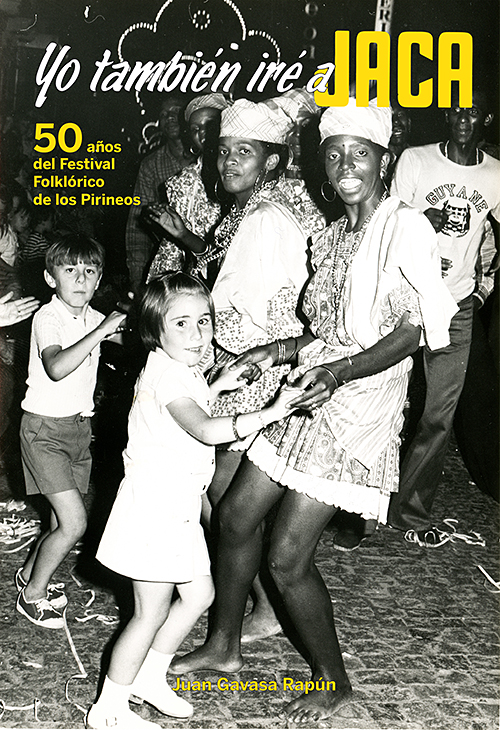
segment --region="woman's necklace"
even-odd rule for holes
[[[348,219],[345,217],[341,220],[334,255],[332,262],[331,268],[333,276],[334,286],[332,291],[334,312],[334,321],[337,323],[348,272],[350,268],[352,261],[362,241],[367,228],[372,218],[377,210],[388,196],[387,191],[384,191],[379,201],[373,210],[364,221],[359,231],[355,232],[351,231],[347,232]],[[348,237],[351,243],[347,251]]]
[[[450,159],[449,154],[448,145],[449,147],[449,140],[447,140],[444,145],[444,156],[448,159]],[[479,164],[480,160],[479,159],[479,150],[476,146],[475,151],[476,156],[476,160],[475,164]]]
[[[210,263],[219,259],[223,259],[244,217],[252,205],[258,202],[266,191],[271,190],[276,186],[276,181],[271,181],[262,185],[257,191],[253,192],[244,206],[239,211],[234,204],[230,211],[221,223],[217,229],[214,236],[215,242],[215,248],[208,252],[197,257],[197,262],[191,271],[192,275],[196,275]]]

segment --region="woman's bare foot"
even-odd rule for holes
[[[240,653],[228,650],[224,651],[212,646],[210,642],[182,657],[175,657],[170,665],[169,670],[175,674],[187,674],[185,673],[201,670],[214,670],[223,672],[232,673],[239,671],[243,665],[243,659]]]
[[[310,726],[311,723],[326,719],[337,712],[341,707],[349,701],[353,690],[349,684],[343,687],[337,685],[335,690],[330,689],[326,689],[327,684],[324,680],[325,689],[316,689],[316,685],[322,687],[323,681],[321,677],[319,682],[315,684],[315,688],[303,694],[297,699],[288,704],[285,708],[285,712],[289,720],[297,724],[302,724]]]
[[[262,639],[268,638],[276,635],[282,632],[282,628],[273,611],[271,615],[262,613],[257,610],[254,610],[244,617],[241,636],[241,644],[247,644]]]

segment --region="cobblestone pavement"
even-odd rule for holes
[[[435,519],[457,518],[459,532],[478,531],[486,541],[485,547],[452,542],[432,551],[403,542],[401,533],[383,527],[353,553],[339,553],[331,549],[331,532],[325,531],[317,551],[317,563],[330,589],[340,640],[354,690],[353,701],[317,727],[404,730],[491,730],[498,728],[499,694],[499,599],[476,566],[483,566],[497,582],[500,578],[498,510],[495,502],[472,485],[456,450],[451,448],[435,509]],[[2,592],[0,596],[0,675],[1,725],[6,728],[83,728],[83,710],[93,702],[103,660],[103,651],[117,631],[117,623],[108,626],[94,617],[82,623],[79,619],[98,614],[119,618],[118,604],[126,612],[127,590],[122,583],[110,588],[110,575],[102,574],[84,552],[70,555],[55,577],[65,582],[69,599],[67,622],[69,633],[36,628],[14,610],[16,596],[12,578],[28,551],[7,552],[20,544],[0,545]],[[220,675],[207,671],[183,679],[211,682],[211,689],[185,691],[183,695],[194,703],[195,713],[189,721],[171,721],[146,705],[135,711],[167,728],[287,728],[287,722],[282,713],[284,702],[298,693],[283,689],[283,676],[303,681],[309,678],[307,665],[284,634],[244,647],[245,668],[227,680],[277,682],[277,691],[226,690],[227,684],[217,685]],[[182,654],[203,642],[207,623],[204,617],[182,647]],[[31,505],[17,516],[37,517]],[[33,711],[34,697],[39,699],[36,718]],[[85,604],[95,595],[95,600],[86,609]],[[69,575],[72,570],[80,585]]]

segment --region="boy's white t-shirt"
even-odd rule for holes
[[[409,148],[403,152],[396,167],[391,193],[423,211],[432,208],[447,211],[448,220],[442,231],[437,234],[440,256],[452,261],[452,267],[447,270],[444,281],[456,301],[461,301],[474,291],[476,276],[475,268],[484,230],[485,220],[489,211],[500,222],[500,162],[483,152],[483,160],[478,164],[469,166],[459,165],[443,155],[438,143],[419,147]]]
[[[54,293],[51,301],[39,309],[34,316],[31,331],[30,350],[26,396],[20,405],[24,411],[47,417],[63,417],[81,414],[91,415],[94,406],[93,397],[96,384],[100,347],[96,346],[79,367],[61,380],[53,381],[46,373],[41,356],[42,351],[51,345],[59,345],[65,349],[76,343],[93,330],[102,322],[105,316],[89,306],[84,317],[73,315]]]

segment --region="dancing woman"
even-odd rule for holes
[[[330,596],[313,558],[322,531],[339,507],[385,522],[391,492],[397,490],[399,438],[412,354],[418,346],[423,331],[430,348],[446,346],[454,304],[443,285],[433,229],[421,213],[387,194],[382,180],[390,158],[386,148],[391,134],[391,110],[372,103],[367,107],[357,107],[352,99],[346,108],[328,107],[320,123],[321,147],[329,183],[344,202],[346,215],[313,238],[312,256],[315,273],[306,290],[304,308],[311,328],[298,338],[287,338],[252,350],[238,360],[252,364],[255,377],[269,365],[284,361],[299,350],[299,368],[289,376],[305,393],[290,404],[310,411],[310,415],[294,415],[263,431],[254,442],[221,506],[214,629],[207,644],[172,664],[176,674],[208,668],[224,671],[238,671],[242,665],[240,633],[247,594],[260,562],[262,543],[260,524],[272,505],[283,497],[273,529],[269,554],[269,567],[291,619],[307,651],[314,681],[325,681],[325,689],[314,689],[290,703],[286,709],[290,720],[306,724],[330,717],[349,697],[351,691],[336,633]]]

